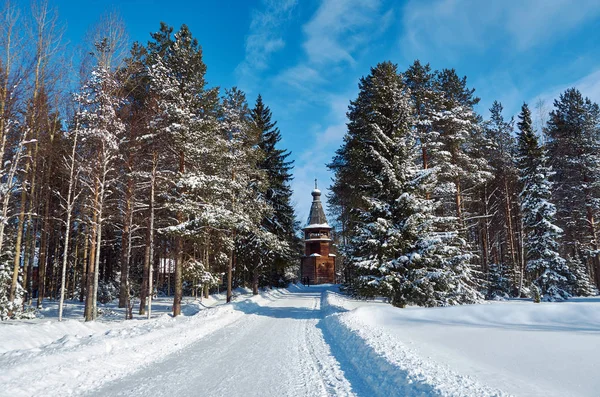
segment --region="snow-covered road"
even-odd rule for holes
[[[247,314],[231,324],[205,337],[164,359],[126,377],[108,384],[89,395],[95,396],[172,396],[197,395],[214,396],[354,396],[353,388],[340,368],[340,364],[326,342],[320,323],[323,314],[320,309],[323,288],[313,287],[308,291],[288,292],[267,305],[262,306],[250,301],[236,307]]]
[[[576,299],[561,303],[534,304],[526,301],[516,301],[442,308],[409,308],[400,310],[380,301],[362,301],[338,294],[336,286],[300,287],[292,284],[288,288],[267,290],[254,297],[243,290],[232,304],[225,304],[221,299],[213,300],[214,307],[207,308],[195,301],[188,302],[186,315],[174,318],[164,313],[150,320],[85,322],[73,319],[59,323],[48,319],[0,324],[0,397],[42,396],[294,396],[426,397],[541,396],[597,396],[600,383],[594,375],[598,370],[597,352],[600,346],[600,298]]]

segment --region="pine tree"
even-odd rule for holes
[[[600,262],[596,221],[600,207],[600,107],[584,96],[577,90],[573,88],[565,91],[554,103],[555,109],[551,112],[547,128],[549,161],[555,173],[552,179],[555,183],[554,198],[556,203],[559,226],[565,231],[563,240],[564,252],[573,255],[576,247],[583,249],[586,256],[591,258],[596,275],[596,284],[600,287]]]
[[[359,293],[365,295],[380,294],[388,297],[394,306],[404,306],[411,300],[401,291],[407,280],[407,261],[398,262],[398,253],[407,253],[416,236],[409,236],[400,223],[417,211],[412,202],[412,196],[406,195],[401,206],[395,200],[399,199],[417,170],[412,163],[413,158],[411,145],[415,144],[414,137],[410,135],[411,113],[410,102],[404,91],[404,86],[396,66],[386,61],[371,69],[371,74],[361,79],[358,98],[351,103],[348,114],[350,121],[345,139],[348,168],[361,169],[360,174],[355,174],[357,180],[364,181],[355,194],[361,195],[362,207],[357,208],[358,220],[354,227],[354,235],[348,244],[347,255],[350,262],[355,266],[360,277],[355,287]]]
[[[532,129],[531,116],[528,106],[523,104],[518,123],[519,161],[520,180],[523,187],[521,194],[521,208],[526,235],[525,245],[527,262],[527,270],[535,280],[535,285],[539,288],[543,300],[550,301],[558,301],[566,299],[570,296],[567,290],[567,282],[570,275],[566,262],[558,253],[558,242],[563,230],[554,224],[555,220],[556,209],[551,200],[552,183],[548,179],[553,175],[547,165],[547,160],[543,150],[539,146],[537,137]]]
[[[474,90],[467,87],[466,77],[459,78],[454,69],[445,69],[435,73],[435,87],[439,96],[437,113],[433,126],[439,137],[431,154],[431,165],[439,168],[439,177],[438,183],[434,190],[433,195],[441,198],[443,203],[443,210],[445,214],[453,214],[457,220],[454,226],[455,230],[466,237],[465,231],[469,197],[466,192],[473,191],[475,186],[481,185],[491,177],[486,159],[478,153],[477,146],[482,131],[479,124],[479,118],[472,107],[479,102],[479,98],[474,95]]]
[[[490,119],[484,124],[485,146],[482,150],[490,166],[493,177],[485,183],[485,192],[491,192],[488,205],[488,210],[484,215],[489,215],[494,228],[487,228],[486,233],[487,240],[485,246],[489,249],[483,254],[484,258],[491,258],[492,263],[508,270],[512,285],[518,285],[520,274],[518,241],[516,237],[516,226],[519,221],[516,215],[518,211],[518,172],[516,166],[516,142],[513,136],[513,120],[506,121],[502,115],[503,106],[495,100],[490,109]],[[497,209],[495,211],[489,210],[491,208]]]
[[[151,120],[150,129],[156,132],[150,137],[154,144],[164,145],[165,151],[155,152],[161,170],[173,172],[177,176],[171,179],[173,183],[164,193],[168,207],[175,215],[176,223],[161,229],[161,232],[175,237],[176,241],[175,289],[173,311],[175,317],[181,313],[181,302],[183,294],[183,275],[184,263],[195,259],[186,256],[185,243],[192,243],[204,237],[203,228],[212,226],[205,223],[207,216],[213,209],[210,198],[215,189],[220,189],[219,179],[214,177],[216,172],[214,169],[219,162],[214,159],[221,153],[218,146],[219,136],[217,118],[218,106],[217,89],[205,90],[205,77],[206,67],[202,59],[202,49],[185,24],[171,37],[172,29],[163,23],[159,32],[153,34],[153,41],[148,45],[149,55],[149,72],[151,87],[157,109],[156,116]],[[146,262],[144,272],[149,276],[150,261]]]
[[[414,116],[415,126],[417,130],[422,153],[421,160],[423,169],[430,168],[430,161],[431,152],[437,150],[439,138],[439,133],[433,128],[433,124],[436,119],[439,103],[441,98],[435,87],[435,74],[432,72],[429,64],[422,65],[417,59],[407,70],[403,75],[405,84],[409,90],[414,109]]]
[[[511,286],[511,271],[507,266],[500,263],[493,263],[489,265],[488,281],[487,286],[486,299],[491,300],[504,300],[510,298]]]
[[[228,178],[226,186],[228,199],[226,207],[230,214],[230,235],[232,247],[228,267],[228,301],[231,301],[235,250],[245,250],[248,244],[257,247],[264,247],[269,254],[275,250],[276,235],[261,226],[262,220],[266,217],[272,217],[273,210],[265,199],[266,173],[257,167],[263,155],[258,146],[260,138],[260,133],[253,121],[246,101],[245,94],[236,88],[225,92],[222,106],[221,129],[225,137],[225,149],[223,153],[224,167],[224,178]],[[253,259],[252,272],[254,293],[258,293],[259,272],[270,255],[264,256],[257,255]]]
[[[436,107],[432,127],[433,131],[430,154],[430,164],[438,170],[437,177],[432,189],[432,196],[441,202],[436,209],[436,214],[444,219],[440,224],[439,230],[456,236],[446,244],[453,243],[453,251],[457,253],[453,260],[455,266],[460,268],[465,281],[464,290],[479,289],[483,282],[481,274],[474,269],[477,258],[474,246],[477,236],[471,218],[477,219],[478,190],[492,177],[488,161],[481,149],[484,138],[480,118],[475,112],[473,107],[480,101],[474,94],[474,89],[468,88],[466,77],[459,78],[454,69],[444,69],[434,74],[434,86],[437,97],[434,103]],[[478,293],[473,299],[480,299]]]
[[[80,129],[81,142],[87,152],[82,181],[92,194],[91,210],[94,215],[93,227],[95,239],[92,243],[94,248],[94,261],[90,263],[88,274],[86,306],[86,321],[93,320],[97,318],[97,308],[98,286],[103,223],[105,219],[106,201],[111,186],[114,182],[115,176],[114,172],[118,154],[118,137],[124,130],[124,125],[117,116],[117,110],[120,105],[120,100],[117,95],[119,86],[113,74],[100,64],[93,72],[90,80],[76,97],[79,108],[76,116],[75,126]],[[98,43],[98,48],[101,52],[106,43]]]
[[[280,132],[272,118],[272,114],[269,108],[264,104],[260,94],[256,101],[255,107],[251,111],[251,117],[261,133],[257,147],[262,151],[262,161],[258,163],[258,168],[264,171],[266,179],[265,184],[265,201],[273,210],[272,216],[264,218],[262,222],[262,227],[277,237],[277,243],[274,248],[270,269],[266,275],[270,285],[278,285],[281,280],[286,282],[286,270],[296,265],[298,240],[295,234],[297,224],[293,207],[291,203],[292,191],[290,185],[292,178],[291,171],[293,167],[293,162],[286,159],[291,155],[289,151],[276,148],[282,138]]]
[[[570,294],[574,296],[593,296],[598,294],[598,290],[594,285],[589,275],[587,268],[581,259],[579,254],[572,257],[570,256],[566,257],[566,262],[569,269],[570,270],[569,289]]]
[[[454,232],[440,229],[450,219],[434,215],[439,202],[427,198],[427,193],[436,183],[438,168],[423,169],[421,162],[422,154],[417,135],[411,127],[414,122],[410,97],[395,65],[387,62],[373,68],[370,75],[361,79],[359,97],[351,103],[349,114],[350,121],[346,145],[362,142],[362,147],[355,146],[353,156],[346,159],[348,165],[358,171],[354,160],[360,164],[363,175],[357,175],[364,183],[356,194],[362,194],[363,207],[359,210],[353,236],[347,246],[348,260],[357,268],[358,282],[354,287],[359,294],[367,295],[380,294],[388,297],[393,305],[403,307],[409,304],[436,306],[478,302],[482,297],[473,287],[471,270],[468,264],[471,255],[463,253],[464,241]]]

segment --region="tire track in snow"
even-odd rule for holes
[[[322,331],[316,326],[322,321],[323,315],[320,306],[321,297],[315,299],[313,308],[319,312],[320,318],[316,321],[312,321],[308,322],[305,330],[306,345],[313,361],[322,377],[322,381],[328,396],[341,396],[348,397],[357,395],[352,391],[352,387],[340,367],[340,364],[331,352],[330,347],[325,340]]]
[[[317,326],[322,318],[320,310],[320,291],[287,293],[263,305],[250,302],[236,307],[244,313],[242,318],[191,345],[177,354],[95,391],[92,395],[103,396],[107,395],[138,396],[149,395],[160,396],[183,395],[237,396],[270,396],[307,397],[330,396],[355,396],[350,386]]]

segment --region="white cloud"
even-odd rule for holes
[[[580,90],[585,97],[589,97],[593,102],[600,103],[600,69],[592,73],[575,82],[573,86]]]
[[[303,28],[307,38],[303,45],[310,62],[320,64],[343,62],[354,63],[352,52],[370,39],[373,28],[382,17],[379,13],[380,0],[324,0],[313,17]],[[390,15],[385,15],[387,19],[389,25]]]
[[[342,139],[347,129],[346,123],[339,124],[333,125],[327,127],[320,136],[320,140],[322,144],[339,143]]]
[[[314,185],[314,178],[318,179],[320,189],[325,192],[321,199],[326,203],[332,175],[325,165],[331,162],[333,155],[342,142],[347,129],[345,111],[348,106],[350,95],[333,95],[326,98],[329,108],[329,114],[327,118],[331,123],[325,126],[314,125],[311,141],[312,143],[297,159],[292,186],[294,193],[294,200],[299,218],[303,222],[308,216],[311,203],[310,193]]]
[[[272,89],[276,90],[279,96],[285,98],[287,112],[305,110],[309,107],[325,107],[328,112],[323,118],[320,111],[314,116],[319,118],[312,121],[312,128],[308,131],[311,137],[306,143],[305,147],[296,159],[292,186],[294,193],[293,199],[299,217],[303,222],[308,215],[311,203],[310,192],[314,185],[314,178],[319,179],[319,186],[324,192],[323,198],[325,202],[332,175],[326,167],[341,144],[346,130],[346,113],[349,100],[356,89],[356,79],[344,79],[349,83],[338,83],[340,75],[346,77],[372,43],[383,35],[394,21],[395,16],[394,11],[381,6],[384,0],[321,0],[317,9],[310,19],[302,28],[305,38],[302,44],[306,57],[300,62],[283,70],[272,79]],[[320,124],[320,120],[326,120]]]
[[[252,15],[249,32],[246,38],[245,49],[245,58],[236,68],[237,78],[247,84],[253,84],[253,80],[257,78],[258,73],[267,69],[270,56],[285,47],[285,42],[280,34],[280,27],[290,18],[292,11],[297,4],[297,0],[263,0],[264,10],[260,11],[255,10]]]
[[[596,103],[600,103],[600,69],[599,69],[571,83],[553,87],[537,95],[530,100],[530,107],[541,101],[544,103],[547,111],[551,110],[553,106],[554,100],[559,98],[560,94],[569,88],[573,87],[579,90],[583,96],[588,98]]]
[[[467,48],[483,51],[493,49],[496,44],[524,51],[565,34],[570,30],[600,14],[600,2],[596,0],[527,0],[517,2],[502,0],[481,1],[477,0],[410,0],[403,9],[403,31],[402,44],[408,52],[427,54],[443,53],[450,58],[456,57],[456,50]]]
[[[301,91],[310,90],[312,86],[321,84],[325,82],[325,80],[317,70],[305,64],[300,64],[284,70],[272,79],[277,86],[285,85]]]
[[[529,0],[523,2],[517,7],[507,7],[506,11],[507,17],[506,27],[518,48],[524,50],[534,46],[541,42],[548,40],[551,36],[561,35],[574,28],[579,24],[591,19],[600,14],[600,3],[596,0]],[[500,4],[506,5],[510,2],[504,1]]]
[[[325,103],[333,90],[343,90],[348,87],[334,87],[331,83],[341,76],[345,75],[351,67],[355,65],[357,53],[366,51],[370,43],[382,35],[394,21],[395,15],[393,8],[386,10],[382,7],[381,0],[322,0],[311,18],[303,25],[302,29],[305,35],[305,41],[301,44],[307,56],[300,62],[279,72],[272,80],[274,86],[278,91],[302,97],[307,104]],[[341,114],[346,114],[344,109]],[[352,80],[352,86],[356,81]],[[343,99],[347,102],[347,97]]]
[[[475,94],[482,99],[476,109],[484,118],[488,118],[490,114],[489,110],[494,100],[501,102],[504,108],[504,115],[507,119],[519,112],[523,101],[523,87],[516,82],[511,70],[502,69],[489,72],[471,81],[472,85],[477,89]]]

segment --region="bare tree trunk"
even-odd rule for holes
[[[173,309],[173,315],[177,316],[181,314],[181,303],[183,295],[182,283],[183,261],[183,237],[177,235],[176,240],[177,259],[175,265],[175,285]],[[185,156],[183,152],[180,152],[179,167],[179,171],[182,176],[185,171]],[[179,225],[184,222],[184,216],[182,212],[178,212],[177,217]]]
[[[73,142],[70,161],[70,173],[68,190],[66,204],[67,217],[66,220],[66,229],[64,238],[62,264],[61,279],[61,284],[59,304],[58,321],[62,321],[64,301],[66,274],[68,258],[68,252],[70,240],[71,219],[74,205],[75,166],[76,160],[76,152],[78,136],[78,127],[76,127]]]
[[[181,305],[183,293],[182,288],[182,280],[183,258],[183,241],[181,237],[177,237],[177,258],[175,263],[174,284],[174,294],[173,315],[177,316],[181,314]]]
[[[93,308],[93,319],[97,319],[97,302],[98,292],[99,272],[101,247],[102,235],[103,212],[106,183],[106,178],[108,171],[108,165],[105,158],[104,161],[101,176],[99,197],[97,211],[98,215],[97,218],[96,249],[94,271],[94,278],[92,302]]]
[[[598,249],[598,244],[597,233],[595,224],[595,220],[591,205],[593,201],[592,195],[588,188],[585,192],[586,198],[586,212],[587,222],[589,229],[590,242],[592,250],[594,251],[594,255],[592,257],[592,263],[595,270],[595,278],[596,286],[600,289],[600,261]],[[589,187],[589,179],[586,174],[584,177],[584,181]]]
[[[88,269],[88,264],[89,244],[90,240],[89,231],[89,226],[83,234],[85,239],[84,244],[84,251],[82,260],[81,264],[82,266],[81,275],[80,290],[79,301],[83,303],[86,290],[87,279]]]
[[[38,265],[38,292],[37,307],[40,308],[42,307],[44,295],[45,295],[47,259],[48,241],[48,232],[51,223],[49,213],[50,212],[49,205],[49,200],[46,195],[44,206],[44,219],[40,227],[41,236],[39,260]]]
[[[234,229],[231,233],[232,237],[232,243],[230,255],[227,270],[227,290],[226,301],[227,303],[231,302],[232,298],[232,291],[234,259],[235,241],[235,236],[236,234]],[[235,197],[233,195],[231,204],[232,206],[232,211],[235,212]],[[231,172],[232,181],[235,181],[236,179],[235,169]]]
[[[79,240],[76,236],[75,239],[75,250],[74,254],[73,273],[71,285],[70,299],[74,300],[75,298],[75,287],[77,284],[78,278],[78,274],[79,252],[79,247],[80,245]]]
[[[92,221],[90,257],[88,265],[86,288],[85,315],[85,320],[89,321],[93,320],[93,301],[95,273],[97,273],[96,264],[96,256],[99,256],[99,250],[97,246],[97,238],[99,222],[98,212],[95,210],[98,208],[99,192],[99,183],[96,178],[94,187],[93,212],[93,217]]]
[[[22,238],[24,231],[25,210],[27,194],[25,186],[22,186],[21,195],[21,209],[18,220],[18,227],[15,246],[15,251],[13,267],[13,272],[10,289],[9,296],[9,301],[14,303],[18,281],[18,277],[20,272],[21,252],[21,248]],[[28,174],[29,166],[30,162],[27,162],[25,173]]]
[[[505,214],[507,221],[507,228],[508,240],[511,258],[513,268],[517,267],[516,252],[515,244],[514,239],[514,230],[512,220],[511,202],[510,198],[508,182],[506,178],[504,178],[504,191],[506,212]]]
[[[152,168],[149,204],[148,236],[148,239],[146,249],[146,258],[147,264],[144,265],[148,267],[148,320],[151,316],[153,292],[153,268],[152,270],[154,259],[154,217],[155,219],[154,208],[156,179],[158,156],[157,152],[153,152],[153,164]]]
[[[92,302],[93,308],[93,319],[95,320],[97,317],[97,301],[98,293],[99,271],[101,246],[102,232],[103,199],[101,198],[98,216],[98,228],[96,235],[97,235],[96,250],[94,270],[94,278]],[[103,196],[104,192],[104,188],[102,185],[101,190],[101,197]]]
[[[149,274],[149,264],[146,259],[146,254],[145,257],[143,271],[142,282],[140,288],[140,301],[139,314],[142,315],[146,314],[146,301],[148,296]]]
[[[121,241],[121,279],[119,297],[119,307],[122,308],[127,306],[129,297],[129,276],[130,246],[130,238],[133,215],[132,203],[133,197],[133,179],[129,176],[127,182],[125,205],[125,209],[123,219],[123,229]]]
[[[597,237],[594,215],[590,207],[588,205],[587,212],[587,217],[588,225],[590,230],[591,242],[591,247],[594,253],[592,257],[593,266],[595,270],[595,276],[596,286],[600,289],[600,263],[598,250]]]
[[[489,234],[489,225],[488,221],[489,211],[489,207],[487,197],[487,185],[484,188],[483,194],[484,214],[482,236],[482,256],[483,264],[482,268],[483,272],[487,275],[489,271],[489,243],[490,239]]]
[[[520,222],[520,239],[521,255],[520,268],[519,287],[519,291],[518,293],[520,298],[523,288],[524,280],[526,263],[525,240],[525,234],[523,220],[521,217]]]
[[[232,247],[229,258],[227,270],[227,292],[226,299],[227,303],[231,302],[232,298],[232,284],[233,272],[234,252],[234,248]],[[231,234],[233,235],[233,240],[235,237],[235,231]]]
[[[252,281],[253,295],[258,295],[259,291],[258,292],[259,284],[259,267],[255,267],[253,270],[253,277]]]
[[[25,295],[23,301],[23,306],[25,306],[29,297],[30,291],[29,286],[31,275],[29,268],[29,258],[35,253],[29,249],[31,249],[31,241],[33,229],[33,225],[29,216],[28,228],[25,231],[24,253],[23,260],[23,287],[25,290]]]

